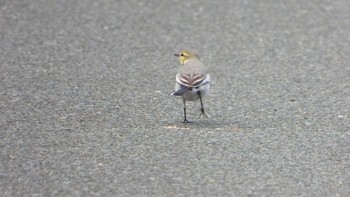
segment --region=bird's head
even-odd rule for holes
[[[179,60],[181,64],[185,64],[187,60],[192,59],[192,58],[199,59],[199,56],[195,53],[191,51],[187,50],[184,50],[182,51],[178,54],[173,54],[178,57],[179,57]]]

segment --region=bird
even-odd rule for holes
[[[180,53],[174,54],[178,58],[181,65],[176,76],[175,90],[171,94],[171,95],[179,97],[183,99],[183,105],[184,119],[183,123],[192,123],[187,119],[186,112],[186,101],[193,101],[200,100],[201,108],[201,113],[199,118],[202,116],[208,118],[205,112],[203,104],[203,97],[207,95],[209,91],[210,87],[210,76],[207,72],[207,70],[204,65],[200,60],[199,56],[194,52],[190,50],[182,50]]]

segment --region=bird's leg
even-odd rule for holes
[[[201,113],[199,117],[200,119],[203,114],[203,117],[208,118],[208,117],[205,113],[204,109],[201,95],[200,91],[197,92],[197,93],[200,99],[201,107]]]
[[[187,120],[186,115],[186,103],[185,99],[183,99],[184,109],[184,119],[183,123],[191,123],[191,122]]]

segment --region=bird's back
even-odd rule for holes
[[[190,87],[195,87],[201,84],[204,80],[206,76],[207,72],[202,62],[198,59],[188,59],[184,65],[180,67],[179,72],[177,79],[178,82],[183,85]]]

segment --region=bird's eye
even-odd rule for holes
[[[180,56],[184,56],[184,53],[181,53]]]

